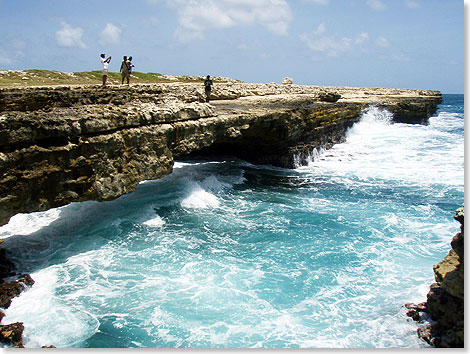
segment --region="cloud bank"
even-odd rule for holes
[[[62,22],[62,28],[56,32],[56,42],[58,46],[63,47],[74,47],[85,48],[87,47],[83,41],[82,42],[83,29],[79,27],[74,28],[65,22]]]
[[[366,43],[369,39],[369,34],[364,32],[354,37],[347,37],[335,38],[327,34],[325,23],[321,23],[316,30],[315,30],[310,34],[302,34],[299,36],[302,41],[304,41],[311,50],[332,57],[336,57],[340,55]]]
[[[178,17],[178,22],[179,26],[176,33],[180,40],[185,40],[198,39],[203,38],[204,31],[229,28],[238,26],[261,25],[271,32],[277,35],[287,35],[289,24],[292,19],[292,11],[286,0],[201,0],[197,1],[193,0],[167,0],[167,5],[176,10]]]
[[[122,30],[117,26],[111,23],[107,23],[107,24],[103,31],[101,32],[100,37],[100,44],[105,45],[112,44],[116,44],[120,42],[120,37]]]
[[[367,0],[367,4],[372,10],[377,11],[383,11],[387,9],[387,6],[380,0]]]

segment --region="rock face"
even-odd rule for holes
[[[461,223],[460,232],[455,235],[451,243],[452,248],[447,256],[439,263],[433,267],[435,276],[436,283],[432,284],[429,292],[427,296],[427,302],[417,305],[406,305],[410,310],[407,314],[417,321],[421,321],[422,317],[421,313],[428,313],[435,323],[430,326],[418,330],[418,335],[432,345],[436,347],[445,348],[464,348],[464,206],[458,209],[454,218]]]
[[[20,293],[33,285],[34,281],[29,274],[16,274],[14,264],[7,259],[5,249],[0,247],[0,308],[5,309],[9,307],[13,298],[20,295]],[[0,342],[16,348],[24,348],[22,336],[24,327],[22,322],[15,322],[17,323],[5,324],[0,324]],[[0,323],[6,314],[0,309]],[[0,243],[4,243],[2,239]]]
[[[270,84],[222,83],[214,82],[211,104],[205,103],[204,85],[176,83],[137,85],[129,87],[113,86],[104,89],[99,86],[71,86],[0,89],[0,225],[5,224],[13,214],[40,211],[78,201],[92,200],[107,201],[133,191],[141,180],[160,178],[172,172],[173,161],[195,154],[231,154],[253,162],[293,168],[295,156],[301,161],[315,148],[321,146],[328,147],[343,140],[345,131],[360,119],[361,110],[371,104],[390,109],[398,120],[420,123],[431,116],[442,99],[438,91],[383,89],[370,89]]]

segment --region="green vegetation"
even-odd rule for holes
[[[93,71],[66,73],[57,71],[47,70],[30,69],[21,71],[0,70],[0,87],[17,86],[63,85],[72,85],[95,84],[100,84],[102,79],[101,71]],[[156,73],[150,73],[132,72],[131,79],[131,83],[154,83],[177,82],[201,82],[204,77],[192,76],[172,76]],[[118,72],[110,72],[108,75],[108,84],[121,84],[121,74]]]

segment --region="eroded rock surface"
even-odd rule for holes
[[[397,120],[420,123],[433,114],[441,100],[441,93],[434,91],[387,89],[370,89],[269,84],[223,83],[214,82],[210,103],[205,103],[204,85],[179,83],[126,86],[112,86],[104,89],[96,85],[0,89],[0,225],[5,224],[13,214],[40,211],[78,201],[92,200],[107,201],[133,191],[141,180],[160,178],[171,173],[174,160],[197,153],[212,154],[231,154],[253,162],[293,168],[295,155],[300,162],[315,148],[321,146],[328,147],[343,140],[345,131],[360,119],[361,110],[371,104],[390,109]]]

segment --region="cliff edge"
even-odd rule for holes
[[[434,113],[443,99],[438,91],[368,88],[328,87],[270,84],[251,84],[234,82],[214,83],[211,103],[205,103],[203,83],[169,83],[102,87],[97,85],[51,86],[0,89],[0,225],[5,224],[14,214],[41,211],[79,201],[94,200],[102,201],[111,200],[134,190],[140,181],[160,178],[171,173],[174,160],[188,157],[195,153],[233,155],[255,163],[269,164],[282,167],[294,167],[294,161],[301,161],[317,147],[329,147],[344,140],[345,131],[360,119],[362,110],[371,104],[392,111],[395,121],[411,123],[423,123]]]

